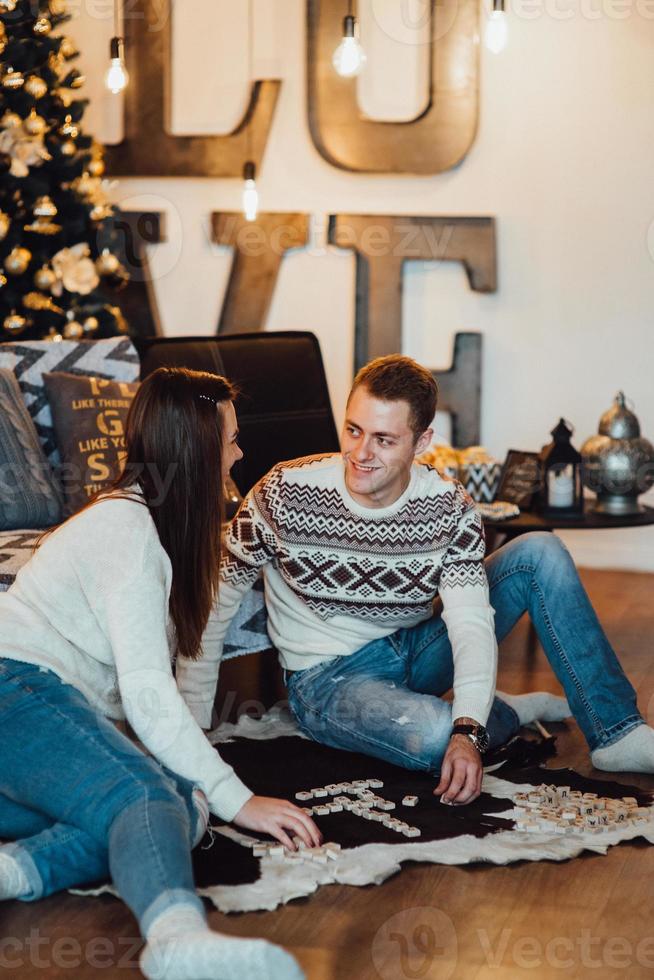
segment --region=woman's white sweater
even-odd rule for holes
[[[45,667],[79,690],[98,711],[112,719],[127,719],[140,740],[156,759],[174,772],[198,784],[206,794],[212,811],[224,820],[232,820],[252,794],[210,744],[179,693],[172,671],[173,632],[168,611],[173,571],[147,507],[136,499],[104,498],[63,525],[47,537],[28,563],[20,570],[12,587],[0,596],[0,656]]]

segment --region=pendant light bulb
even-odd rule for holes
[[[501,53],[506,47],[508,39],[508,21],[504,7],[504,0],[493,0],[493,8],[491,12],[486,26],[485,39],[485,44],[488,50],[495,54]]]
[[[255,221],[257,217],[259,202],[259,198],[255,180],[256,172],[255,164],[251,161],[247,161],[244,166],[243,173],[244,183],[242,200],[244,216],[247,221]]]
[[[356,18],[352,15],[347,15],[343,22],[343,38],[334,52],[332,59],[333,66],[337,73],[343,77],[352,77],[358,75],[366,62],[366,55],[357,36],[357,25]]]
[[[111,40],[110,45],[110,65],[105,76],[105,86],[114,94],[118,94],[124,90],[127,85],[129,80],[129,76],[125,67],[123,49],[123,39],[114,35]]]

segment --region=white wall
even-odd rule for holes
[[[496,215],[498,236],[499,290],[491,296],[471,293],[459,265],[411,263],[406,274],[404,350],[434,368],[448,365],[454,330],[482,330],[484,337],[482,439],[501,459],[508,448],[539,449],[561,414],[575,424],[577,445],[596,430],[598,419],[620,387],[634,402],[645,435],[654,439],[654,330],[654,200],[651,189],[654,154],[654,1],[644,0],[521,0],[510,16],[510,45],[500,57],[482,50],[481,118],[477,141],[457,169],[434,177],[353,175],[330,167],[318,154],[308,136],[305,100],[305,12],[303,0],[255,0],[255,75],[278,74],[284,83],[259,182],[262,209],[307,211],[313,215],[312,245],[285,258],[266,329],[311,329],[320,337],[337,420],[351,376],[354,308],[354,257],[324,246],[325,215],[336,212]],[[127,179],[114,183],[111,196],[124,206],[160,207],[169,214],[170,241],[150,250],[164,326],[167,334],[214,333],[229,268],[229,253],[208,241],[210,211],[240,208],[240,179]],[[216,132],[230,129],[245,95],[233,81],[247,59],[243,45],[244,0],[238,5],[217,0],[175,0],[175,25],[187,63],[174,65],[174,129],[191,132],[206,124],[213,103]],[[103,47],[112,29],[87,0],[78,0],[72,32],[80,46],[92,104],[84,121],[99,137],[112,138],[111,108],[102,89]],[[566,534],[575,557],[584,564],[654,569],[654,528]],[[424,48],[405,32],[400,46],[404,66],[407,47],[415,49],[416,69],[397,78],[389,64],[367,66],[373,74],[360,89],[368,112],[377,115],[386,91],[394,93],[394,113],[423,100]],[[388,25],[384,5],[399,0],[367,0],[373,9],[368,24]],[[234,45],[215,40],[221,56],[212,57],[211,31],[218,32],[218,10]],[[415,24],[421,0],[402,1]],[[197,37],[196,55],[191,62],[189,32]],[[414,91],[400,89],[410,76]],[[371,51],[380,43],[371,36]]]

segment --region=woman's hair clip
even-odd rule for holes
[[[199,394],[199,398],[206,400],[210,402],[215,406],[217,405],[215,399],[207,395],[203,394]]]

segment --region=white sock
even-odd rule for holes
[[[591,754],[591,760],[595,768],[606,771],[620,771],[654,773],[654,730],[645,724],[641,724],[630,731],[616,742],[607,747],[594,750]]]
[[[545,692],[534,692],[518,695],[508,694],[501,691],[496,691],[496,696],[513,708],[518,716],[521,725],[530,724],[536,720],[554,722],[562,721],[572,715],[567,699]]]
[[[140,956],[140,969],[149,980],[247,980],[305,980],[304,975],[294,958],[280,947],[261,939],[246,939],[230,937],[210,930],[203,914],[194,906],[181,903],[168,909],[155,919],[147,932],[146,945]]]
[[[29,883],[18,861],[12,856],[6,853],[6,849],[0,846],[0,900],[7,900],[16,899],[28,895],[31,890]]]

